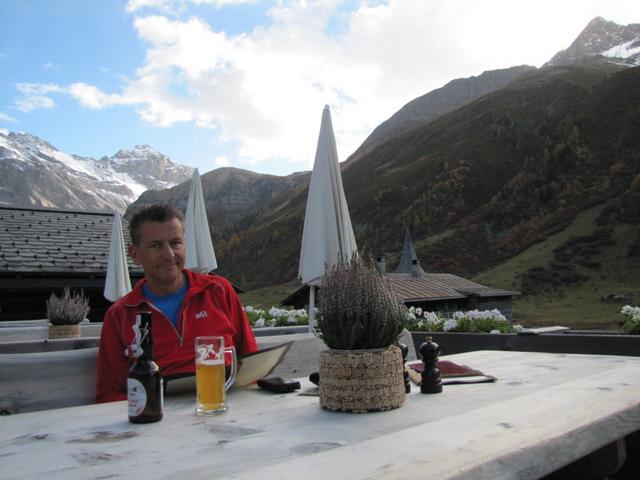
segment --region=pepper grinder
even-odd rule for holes
[[[432,341],[432,337],[426,337],[426,341],[420,345],[419,350],[424,367],[421,373],[421,382],[420,389],[421,393],[442,393],[442,383],[440,373],[436,365],[440,352],[439,345]]]

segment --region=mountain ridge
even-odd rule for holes
[[[579,63],[587,61],[604,61],[629,66],[640,66],[640,24],[619,25],[600,17],[593,18],[567,49],[559,51],[543,66],[555,66]]]
[[[28,133],[0,132],[0,174],[4,180],[0,186],[0,204],[13,206],[76,209],[101,211],[126,210],[127,206],[147,189],[165,189],[189,178],[193,169],[175,163],[149,146],[137,146],[130,150],[121,149],[112,157],[103,156],[98,160],[62,152],[48,142]]]

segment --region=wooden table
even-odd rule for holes
[[[6,480],[18,478],[74,479],[123,478],[157,479],[260,478],[351,479],[368,478],[400,479],[429,478],[536,479],[640,428],[640,357],[553,354],[494,351],[478,351],[444,357],[499,377],[496,383],[446,386],[442,394],[424,395],[414,386],[403,407],[392,411],[366,414],[336,413],[320,409],[317,397],[294,394],[272,394],[252,388],[232,390],[229,397],[230,410],[222,416],[206,418],[194,416],[194,394],[166,398],[165,419],[155,424],[135,425],[128,422],[125,402],[85,406],[0,417],[0,477]]]

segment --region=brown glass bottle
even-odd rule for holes
[[[159,421],[163,416],[163,382],[159,367],[152,359],[152,353],[153,345],[151,331],[151,312],[142,311],[137,313],[136,323],[140,336],[140,346],[142,351],[133,366],[129,370],[127,382],[129,419],[133,423],[147,423]]]

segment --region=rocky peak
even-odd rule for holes
[[[597,16],[591,21],[568,48],[557,53],[545,66],[554,66],[583,63],[587,61],[603,61],[632,66],[640,65],[640,24],[631,24],[624,26]]]
[[[148,145],[137,145],[130,149],[125,149],[119,150],[116,154],[111,157],[104,157],[100,160],[111,164],[115,171],[123,172],[128,174],[137,181],[149,188],[155,189],[160,188],[166,188],[186,180],[192,174],[192,168],[174,163],[170,158]]]

